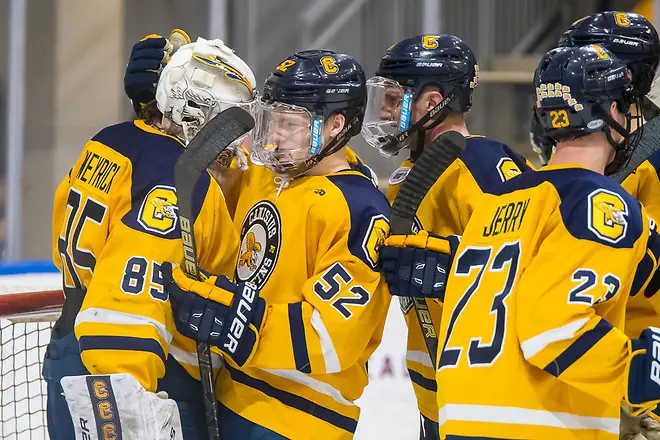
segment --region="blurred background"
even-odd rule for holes
[[[611,0],[257,0],[0,0],[0,20],[6,36],[0,40],[0,59],[8,60],[0,66],[0,260],[50,259],[52,202],[56,187],[74,163],[87,140],[105,126],[133,118],[133,110],[123,91],[123,74],[132,44],[149,33],[168,35],[173,28],[183,28],[191,37],[222,38],[253,68],[259,85],[279,62],[299,49],[326,48],[353,55],[361,62],[368,75],[372,75],[388,46],[406,37],[424,33],[450,33],[464,39],[476,53],[480,64],[480,82],[472,111],[467,115],[470,132],[485,135],[506,143],[532,160],[536,160],[529,144],[528,128],[533,99],[532,74],[540,57],[555,44],[565,29],[575,20],[589,13],[611,9],[640,12],[657,24],[654,15],[660,15],[660,0]],[[385,160],[358,138],[350,143],[379,176],[382,188],[401,159]]]

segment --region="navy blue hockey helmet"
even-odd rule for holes
[[[477,85],[479,68],[475,55],[468,45],[459,38],[451,35],[433,34],[425,34],[406,39],[390,47],[381,60],[375,76],[367,81],[368,101],[363,130],[363,135],[366,141],[386,156],[392,156],[409,144],[409,137],[415,133],[419,133],[423,143],[423,132],[441,123],[449,112],[465,113],[471,108],[473,92]],[[415,123],[411,124],[411,105],[423,92],[427,87],[437,87],[442,94],[443,100]]]
[[[634,100],[629,70],[625,64],[610,52],[598,45],[590,45],[581,47],[568,47],[553,49],[543,57],[535,73],[534,80],[536,91],[536,101],[535,110],[545,135],[556,142],[603,131],[616,152],[616,157],[606,170],[607,174],[614,173],[628,160],[640,137],[630,133],[630,105]],[[610,113],[611,102],[616,102],[620,111],[626,114],[627,123],[625,128],[613,119]],[[621,142],[614,142],[611,130],[615,130],[625,139]]]
[[[358,62],[351,56],[327,50],[308,50],[298,52],[281,62],[266,79],[261,100],[257,106],[257,120],[254,150],[258,159],[275,171],[294,177],[303,174],[323,158],[339,150],[354,136],[360,133],[365,110],[367,97],[364,71]],[[343,114],[345,121],[343,129],[325,144],[323,140],[324,122],[333,114]]]
[[[573,23],[563,35],[558,43],[560,47],[569,46],[582,46],[592,44],[597,44],[605,48],[626,64],[632,73],[633,90],[636,97],[640,98],[648,93],[660,60],[660,41],[656,29],[643,15],[635,13],[611,11],[606,11],[592,14],[582,18]]]

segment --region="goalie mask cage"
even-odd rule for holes
[[[50,262],[23,262],[14,264],[0,264],[0,438],[4,440],[17,440],[48,439],[46,416],[46,385],[42,378],[43,361],[53,324],[59,316],[64,297],[61,287],[61,275]]]

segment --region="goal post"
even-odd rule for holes
[[[59,315],[64,298],[61,286],[61,275],[51,262],[20,262],[0,264],[0,438],[8,440],[37,440],[48,439],[46,420],[46,385],[42,378],[43,362],[53,323]]]

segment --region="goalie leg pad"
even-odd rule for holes
[[[61,382],[72,419],[77,439],[94,440],[104,440],[110,438],[116,440],[136,440],[141,439],[170,440],[183,438],[180,416],[176,402],[164,396],[146,391],[133,375],[125,374],[75,376],[62,378]]]

